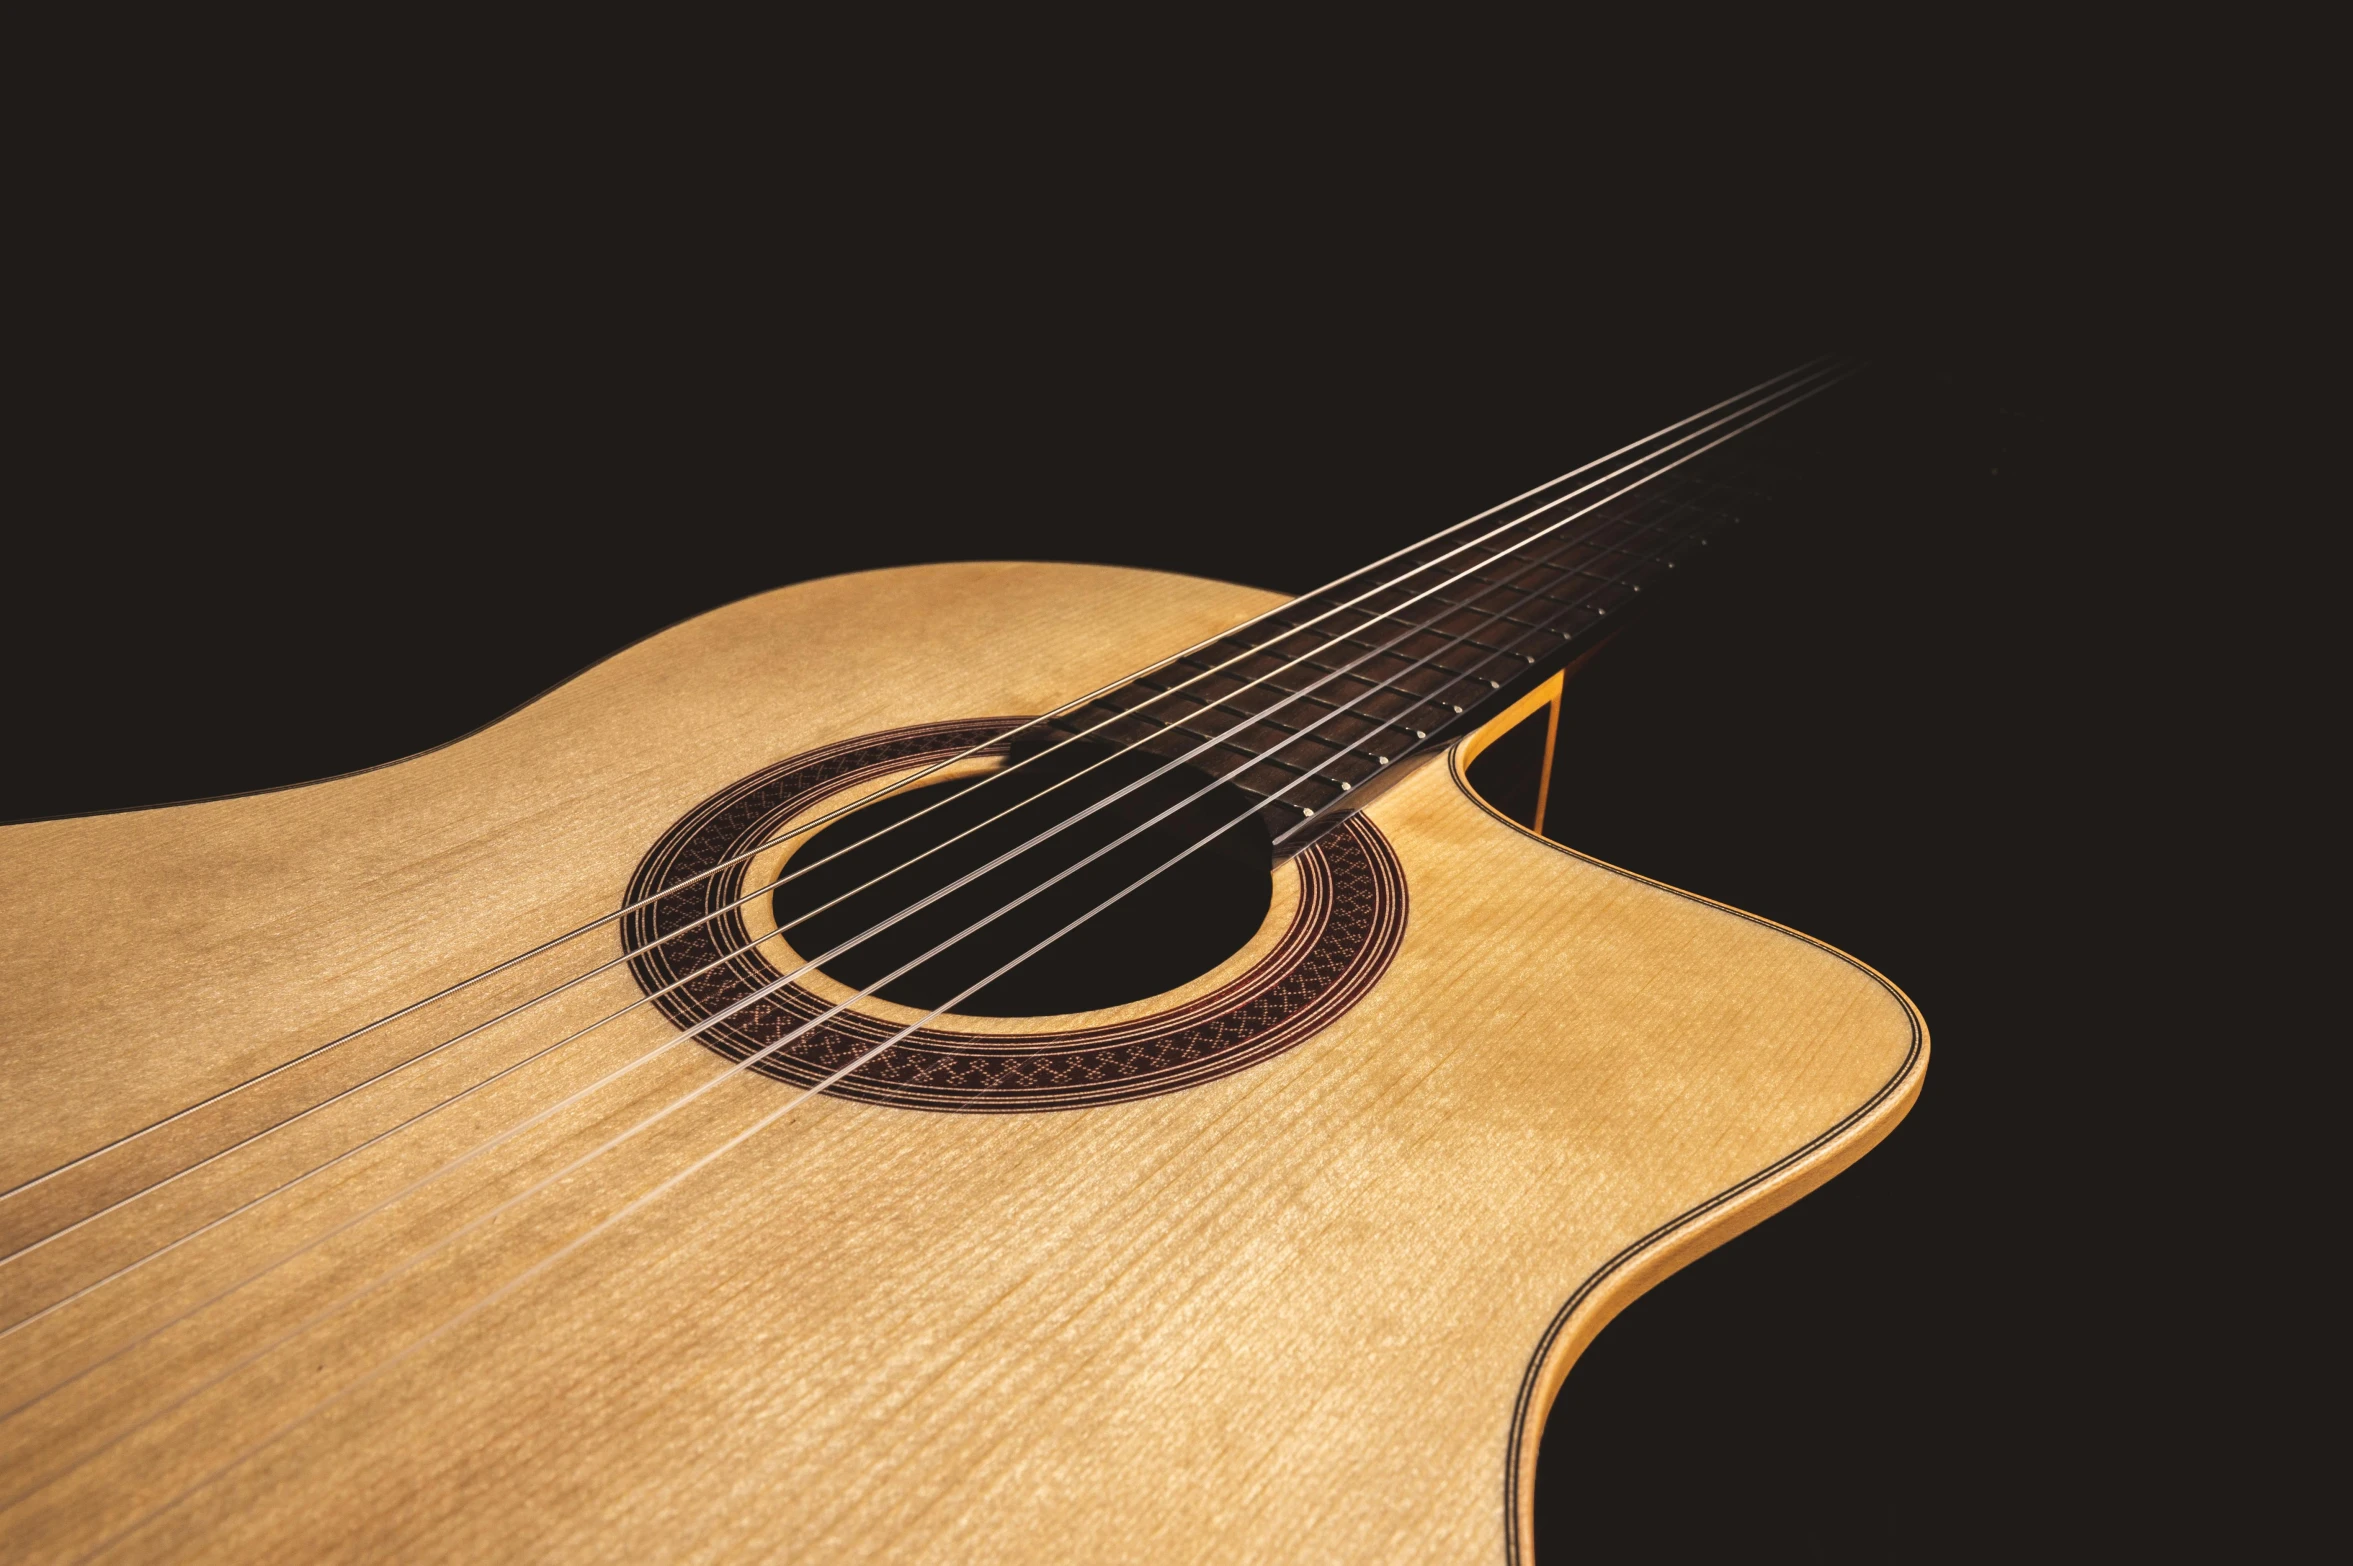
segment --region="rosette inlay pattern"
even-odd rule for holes
[[[1378,830],[1359,816],[1294,858],[1300,893],[1288,926],[1258,960],[1223,984],[1157,1013],[1095,1027],[1046,1032],[980,1032],[927,1024],[827,1089],[836,1095],[871,1103],[942,1111],[1001,1112],[1083,1108],[1175,1091],[1243,1070],[1296,1045],[1347,1012],[1379,980],[1403,938],[1408,904],[1402,868]],[[991,743],[1025,720],[996,718],[927,725],[859,737],[790,758],[719,791],[676,823],[642,859],[626,895],[629,904],[678,886],[625,916],[620,928],[637,982],[671,1021],[723,1056],[746,1061],[815,1019],[825,1019],[751,1068],[800,1086],[813,1085],[888,1039],[898,1026],[851,1008],[826,1017],[830,1004],[799,983],[777,984],[790,960],[772,940],[755,949],[741,910],[729,906],[748,891],[741,866],[680,884],[765,842],[815,802],[857,784],[877,782]]]

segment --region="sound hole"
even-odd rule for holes
[[[792,947],[834,980],[902,1005],[984,1016],[1035,1016],[1098,1009],[1161,994],[1210,971],[1247,944],[1265,920],[1272,896],[1270,838],[1248,799],[1187,767],[1151,776],[1164,762],[1141,755],[1109,755],[1072,745],[1012,771],[913,788],[860,808],[811,837],[789,860],[771,906]],[[875,934],[875,926],[978,871],[977,877]],[[1021,845],[1059,826],[1063,829],[1024,851]],[[998,974],[1050,936],[1051,943]]]

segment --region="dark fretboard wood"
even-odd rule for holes
[[[1054,719],[1036,745],[1074,738],[1181,759],[1256,798],[1279,857],[1295,853],[1369,799],[1400,762],[1455,738],[1612,632],[1716,531],[1737,521],[1764,493],[1764,453],[1753,440],[1684,458],[1677,451],[1566,479],[1328,589],[1318,591]]]

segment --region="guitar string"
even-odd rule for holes
[[[423,1184],[428,1183],[451,1171],[466,1162],[470,1162],[473,1157],[485,1152],[509,1139],[512,1135],[519,1134],[520,1131],[528,1129],[531,1125],[539,1123],[570,1104],[584,1097],[600,1088],[608,1082],[626,1074],[637,1066],[643,1064],[649,1059],[664,1052],[678,1042],[682,1042],[684,1037],[692,1037],[691,1033],[672,1041],[649,1052],[644,1056],[635,1061],[629,1062],[606,1077],[579,1090],[565,1100],[538,1113],[527,1118],[525,1122],[510,1128],[506,1131],[494,1137],[488,1142],[466,1154],[428,1175],[395,1193],[372,1208],[321,1235],[314,1237],[314,1239],[295,1251],[279,1258],[268,1266],[262,1269],[262,1273],[266,1273],[296,1256],[303,1253],[330,1238],[334,1233],[341,1232],[341,1230],[361,1221],[375,1212],[380,1211],[385,1207],[391,1205]],[[381,1133],[376,1137],[371,1138],[365,1143],[331,1159],[324,1164],[293,1179],[283,1183],[277,1190],[282,1190],[297,1184],[324,1169],[338,1163],[362,1150],[365,1146],[381,1140],[392,1132],[400,1129],[404,1126],[433,1112],[440,1107],[445,1107],[447,1102],[451,1102],[469,1095],[476,1088],[470,1088],[456,1095],[453,1100],[445,1101],[443,1105],[433,1106],[406,1121],[389,1129],[385,1133]],[[1349,672],[1358,664],[1367,661],[1372,657],[1380,655],[1401,642],[1409,639],[1413,636],[1423,633],[1429,627],[1425,626],[1417,626],[1409,630],[1398,638],[1394,638],[1391,643],[1387,644],[1383,647],[1377,648],[1372,652],[1341,669],[1333,672],[1325,681],[1320,681],[1307,687],[1306,691],[1294,694],[1303,696],[1310,693],[1322,684]],[[529,1063],[531,1059],[535,1059],[570,1041],[570,1038],[576,1038],[603,1025],[603,1022],[613,1020],[614,1016],[620,1015],[634,1009],[638,1005],[643,1004],[652,997],[640,997],[638,1001],[634,1001],[628,1006],[623,1007],[620,1012],[615,1013],[600,1021],[589,1025],[565,1040],[559,1040],[555,1045],[551,1045],[544,1048],[525,1060],[518,1063],[495,1075],[503,1076],[510,1073],[521,1066]],[[102,1285],[113,1277],[121,1275],[135,1269],[138,1265],[143,1265],[145,1261],[153,1259],[154,1255],[161,1252],[156,1252],[124,1266],[114,1274],[110,1274],[108,1278],[103,1278],[97,1281],[81,1290],[77,1291],[75,1295],[59,1301],[55,1302],[38,1314],[43,1315],[51,1314],[71,1303],[73,1299],[85,1296],[94,1289]],[[779,930],[763,936],[758,940],[750,943],[746,947],[739,948],[735,951],[725,955],[693,973],[686,976],[680,980],[676,981],[670,986],[665,986],[663,991],[656,994],[665,992],[681,983],[687,982],[703,973],[707,972],[725,962],[729,961],[763,942],[783,932]],[[155,1331],[160,1331],[191,1314],[212,1302],[208,1300],[198,1304],[169,1321],[161,1324],[149,1333],[119,1347],[114,1353],[127,1352],[130,1348],[135,1347],[138,1341],[144,1341],[145,1338],[153,1335]],[[85,1374],[97,1368],[104,1360],[85,1367],[84,1371],[72,1377],[67,1378],[67,1382],[60,1383],[45,1391],[26,1403],[18,1405],[18,1409],[11,1409],[4,1415],[0,1415],[0,1420],[11,1416],[22,1408],[29,1406],[31,1401],[38,1401],[56,1391],[61,1390],[64,1385],[79,1379],[79,1374]],[[271,1192],[266,1192],[247,1203],[241,1208],[224,1215],[202,1227],[206,1229],[216,1227],[219,1223],[224,1222],[237,1215],[238,1211],[248,1210],[270,1196],[276,1194],[275,1190]],[[832,956],[837,955],[839,951],[844,950],[858,941],[864,939],[866,935],[862,935],[844,943],[833,952],[826,953],[813,960],[811,966],[817,965],[829,960]],[[1374,686],[1358,698],[1359,703],[1370,698],[1378,693],[1382,690],[1395,683],[1395,681],[1403,677],[1401,672],[1400,675],[1392,676],[1390,680]],[[1509,589],[1515,583],[1507,579],[1507,582],[1487,589],[1478,594],[1474,602],[1482,601],[1496,591]],[[1665,525],[1663,520],[1655,520],[1636,526],[1635,531],[1637,535],[1643,532],[1654,531]],[[1032,839],[1031,843],[1022,845],[1023,846],[1001,857],[998,863],[1010,858],[1041,840],[1046,836],[1053,835],[1051,832]],[[183,1243],[188,1239],[193,1238],[195,1232],[203,1232],[200,1229],[159,1249],[166,1250],[175,1248],[178,1244]],[[1456,642],[1450,643],[1435,653],[1431,654],[1430,658],[1441,656],[1453,646],[1459,644],[1461,637]],[[29,1326],[35,1317],[29,1317],[6,1330],[11,1332],[22,1326]],[[1588,511],[1595,509],[1602,505],[1607,504],[1609,499],[1616,498],[1612,496],[1601,501],[1595,502],[1593,506],[1587,508]],[[1619,544],[1611,547],[1613,552],[1627,552],[1624,543]],[[1243,724],[1234,726],[1232,730],[1228,731],[1228,735],[1250,725],[1247,721]],[[980,870],[973,872],[971,877],[967,877],[968,880],[986,872],[989,867],[984,867]],[[1535,563],[1529,563],[1525,566],[1527,570],[1544,569]],[[1564,525],[1574,518],[1563,518],[1556,522],[1555,527]],[[1216,739],[1205,743],[1200,749],[1206,749],[1219,742]],[[1510,552],[1508,549],[1499,553],[1496,558],[1500,559],[1508,556]],[[1617,492],[1621,494],[1631,491],[1636,485],[1628,485],[1626,489]],[[945,888],[939,893],[933,895],[935,899],[953,888]],[[1482,567],[1475,567],[1469,572],[1461,573],[1465,575],[1473,574]],[[1426,659],[1411,666],[1418,669],[1422,664],[1430,660]],[[806,967],[792,975],[788,975],[787,978],[797,977],[799,972],[806,972]],[[1491,620],[1481,625],[1480,629],[1484,629],[1486,625],[1493,625],[1495,621]],[[1381,727],[1395,727],[1400,725],[1393,723],[1386,723]],[[229,1290],[224,1290],[223,1294],[230,1292],[240,1285],[232,1285]],[[1161,770],[1165,772],[1178,763],[1171,763],[1169,767],[1165,767]],[[1677,510],[1688,509],[1687,505],[1678,505]],[[1275,708],[1268,709],[1272,711],[1280,710],[1282,704],[1278,704]],[[1367,625],[1377,623],[1378,617],[1376,619],[1367,621]],[[1301,733],[1311,732],[1314,727],[1320,726],[1320,722],[1318,725],[1311,725],[1309,730]],[[1587,596],[1591,596],[1591,592],[1598,592],[1600,588],[1589,590]],[[1479,660],[1483,664],[1492,660],[1492,658]],[[1475,635],[1475,632],[1465,632],[1466,637]],[[1515,640],[1523,641],[1527,638],[1523,635]],[[1622,578],[1627,572],[1621,571],[1618,578]],[[104,1358],[109,1359],[113,1358],[115,1354],[110,1354]],[[1438,590],[1434,588],[1429,590],[1429,593],[1434,593]],[[1522,546],[1516,544],[1510,547],[1515,549]],[[1642,483],[1648,480],[1637,480],[1636,484]],[[1245,763],[1245,766],[1255,764],[1255,760],[1250,763]],[[1335,713],[1328,716],[1337,717],[1339,713]],[[1293,735],[1293,740],[1303,735]],[[1528,657],[1527,661],[1534,662],[1532,657]],[[487,1084],[476,1084],[477,1088]],[[1412,669],[1408,669],[1405,673],[1410,673]],[[1062,828],[1058,827],[1053,830],[1058,831]],[[783,928],[787,929],[792,927],[788,925]],[[1440,619],[1446,618],[1442,613]],[[1284,835],[1295,835],[1295,832]],[[1451,585],[1443,583],[1439,586]],[[1283,743],[1287,744],[1291,741],[1287,740]],[[887,979],[879,982],[887,983]],[[895,919],[886,923],[896,922]],[[694,1032],[700,1032],[698,1027]],[[257,1278],[262,1274],[256,1273]],[[1220,740],[1226,736],[1219,736]],[[0,1333],[4,1337],[7,1333]],[[1611,585],[1605,582],[1604,586]],[[883,879],[877,876],[876,880]],[[869,881],[868,885],[875,884]],[[1719,421],[1719,425],[1723,422],[1729,421]],[[1560,634],[1566,635],[1568,633],[1564,632]],[[1590,531],[1585,536],[1590,536]],[[1426,592],[1423,596],[1429,596]],[[1199,754],[1198,750],[1193,754]],[[1110,801],[1104,801],[1105,805]],[[1754,426],[1743,426],[1745,428]],[[1597,525],[1608,525],[1606,523]],[[1500,682],[1489,682],[1493,684]],[[1282,745],[1275,748],[1280,749]],[[870,931],[866,934],[874,933]],[[709,1021],[717,1019],[707,1019]],[[1580,598],[1579,602],[1584,601]],[[222,1296],[214,1296],[217,1298]]]
[[[0,1192],[0,1203],[32,1189],[87,1162],[157,1131],[232,1095],[269,1080],[298,1065],[462,991],[624,917],[642,907],[729,868],[787,838],[811,830],[894,791],[906,789],[945,768],[1037,726],[1078,709],[1100,696],[1110,694],[1191,654],[1224,640],[1296,605],[1323,594],[1414,551],[1428,547],[1458,531],[1553,488],[1590,469],[1657,440],[1688,424],[1825,363],[1830,356],[1824,355],[1786,371],[1593,460],[1447,528],[1334,579],[1320,587],[1206,639],[1036,717],[1006,733],[958,755],[949,757],[910,777],[899,779],[872,795],[848,803],[818,819],[795,828],[793,832],[753,845],[736,856],[655,891],[516,955],[500,961],[472,975],[265,1070],[99,1146]],[[1345,604],[1294,627],[1274,639],[1278,642],[1349,606]],[[1558,503],[1550,500],[1532,509],[1530,516]],[[1072,741],[1066,740],[1038,754],[1046,754]],[[862,839],[838,852],[845,852],[867,840]],[[1527,520],[1523,516],[1505,527]],[[1206,674],[1184,684],[1193,684]]]
[[[526,1000],[493,1017],[471,1027],[420,1052],[349,1085],[326,1097],[219,1148],[192,1163],[79,1217],[0,1258],[0,1266],[4,1266],[84,1227],[133,1202],[141,1199],[222,1159],[229,1157],[243,1148],[324,1110],[412,1066],[435,1057],[445,1051],[473,1038],[539,1004],[569,991],[610,969],[708,922],[767,893],[809,871],[813,870],[863,844],[872,841],[893,828],[887,826],[833,852],[815,859],[804,865],[798,865],[775,881],[746,893],[733,903],[712,911],[689,924],[668,932],[634,951],[627,951]],[[1039,759],[1064,745],[1074,743],[1124,717],[1131,717],[1144,711],[1164,696],[1173,696],[1246,658],[1258,655],[1286,640],[1292,635],[1303,634],[1307,628],[1368,599],[1378,593],[1397,589],[1402,583],[1473,546],[1517,526],[1524,526],[1547,510],[1591,489],[1597,485],[1656,459],[1661,453],[1654,452],[1564,496],[1540,506],[1527,516],[1502,525],[1477,539],[1461,545],[1434,560],[1417,565],[1402,576],[1380,585],[1333,609],[1308,621],[1258,648],[1251,649],[1207,670],[1187,681],[1182,682],[1129,709],[1113,715],[1038,754],[990,776],[986,781],[992,783],[1017,771],[1030,760]],[[1003,818],[1014,810],[1023,808],[1047,794],[1051,794],[1146,744],[1149,740],[1138,740],[1110,754],[1033,796],[1016,804],[915,856],[911,859],[880,873],[861,886],[842,893],[830,902],[801,914],[795,923],[804,921],[869,888],[881,880],[941,851]],[[1347,639],[1345,635],[1333,642],[1299,655],[1271,671],[1227,694],[1225,700],[1258,687],[1300,663]],[[780,834],[764,843],[735,856],[725,863],[738,863],[758,852],[760,847],[769,846],[839,816],[842,810],[829,812],[813,821],[795,829],[790,833]],[[919,773],[914,778],[892,785],[896,788],[935,774],[940,766],[950,765],[975,753],[979,747],[975,747]],[[1701,433],[1717,427],[1740,414],[1734,414],[1689,436],[1670,444],[1661,451],[1670,450]],[[943,800],[914,813],[892,825],[904,825],[949,802]],[[28,1325],[33,1318],[27,1317],[0,1330],[0,1339],[21,1326]],[[843,809],[854,808],[892,790],[884,789],[862,798]],[[1020,732],[1023,725],[994,740],[990,744],[1002,743],[1005,738]],[[681,882],[680,886],[691,885],[696,880],[704,878],[706,872]],[[1745,412],[1770,401],[1769,397],[1749,405]],[[651,899],[641,899],[634,906],[642,906]],[[1154,668],[1167,667],[1166,662],[1154,666]],[[1081,701],[1093,700],[1093,693]],[[1057,713],[1070,710],[1067,705]],[[303,1176],[288,1184],[298,1183]],[[1807,383],[1802,381],[1795,384],[1802,386]],[[465,1093],[460,1093],[457,1098],[465,1097]],[[672,892],[680,887],[671,887]],[[1784,387],[1783,392],[1792,389]],[[1581,467],[1577,472],[1586,471]],[[1587,464],[1587,469],[1595,464]],[[1177,657],[1187,656],[1181,653]],[[1679,426],[1668,426],[1672,429]]]
[[[921,1026],[988,985],[1149,882],[1174,865],[1263,809],[1263,804],[1255,802],[1249,808],[1219,828],[1192,843],[1160,865],[953,996],[811,1086],[619,1208],[460,1311],[402,1347],[351,1382],[270,1430],[165,1500],[104,1538],[82,1560],[92,1559],[184,1501],[321,1412],[368,1385],[430,1344],[503,1299],[619,1222],[650,1205],[694,1175],[778,1121],[812,1097],[835,1084],[918,1030]],[[1184,807],[1257,763],[1246,761],[1217,782],[1204,787],[1186,801],[1168,807],[1160,815],[1130,831],[989,916],[991,921],[1015,907]],[[922,963],[970,933],[969,929],[911,962],[902,973]],[[566,1170],[509,1200],[510,1204],[521,1201],[570,1171]],[[1268,798],[1277,798],[1309,780],[1311,772],[1285,784]],[[696,1097],[732,1076],[731,1072],[695,1090],[688,1098]],[[1360,736],[1343,749],[1342,755],[1362,744],[1369,735]],[[496,1215],[506,1204],[474,1221],[478,1224]],[[1286,838],[1306,828],[1305,820],[1285,834]],[[1467,676],[1456,676],[1445,689],[1463,683]],[[1478,661],[1483,666],[1502,654],[1494,653]],[[1491,619],[1481,626],[1482,630],[1499,622]],[[1449,646],[1457,645],[1470,634],[1466,633]],[[1602,589],[1588,590],[1587,599]],[[1815,391],[1829,389],[1826,384]]]
[[[262,1346],[230,1366],[219,1372],[208,1380],[154,1411],[124,1431],[121,1432],[64,1470],[38,1483],[23,1494],[28,1495],[71,1473],[167,1413],[253,1361],[268,1353],[279,1345],[307,1331],[312,1326],[332,1315],[366,1294],[384,1286],[430,1255],[436,1253],[473,1230],[495,1219],[502,1213],[535,1195],[564,1178],[604,1152],[637,1135],[641,1131],[716,1088],[720,1083],[733,1079],[737,1072],[757,1063],[768,1054],[774,1053],[778,1049],[834,1016],[851,1003],[843,1002],[766,1047],[751,1058],[710,1080],[574,1161],[571,1164],[542,1179],[520,1193],[513,1195],[452,1233],[445,1236],[398,1264],[395,1268],[340,1299],[279,1337]],[[1234,818],[1234,820],[1191,845],[1167,862],[1050,936],[1042,942],[1012,960],[975,985],[961,992],[942,1005],[935,1008],[881,1044],[854,1059],[844,1067],[815,1086],[789,1102],[794,1106],[845,1076],[876,1056],[883,1049],[891,1047],[924,1023],[1033,955],[1054,940],[1057,940],[1071,929],[1076,927],[1158,875],[1164,869],[1221,835],[1227,828],[1255,814],[1257,811],[1264,808],[1263,803],[1254,803],[1240,815]],[[919,955],[894,972],[875,982],[877,983],[868,987],[868,990],[850,999],[857,999],[930,960],[984,926],[989,924],[1064,879],[1105,855],[1189,804],[1247,770],[1252,766],[1257,765],[1260,758],[1248,759],[1228,771],[1228,773],[1198,790],[1189,798],[1169,807],[1143,824],[1132,829],[988,915],[961,932],[933,946],[929,951]],[[728,1149],[725,1146],[664,1183],[656,1190],[621,1212],[612,1214],[581,1236],[573,1244],[566,1246],[567,1252],[600,1232],[628,1212],[635,1209],[672,1187],[681,1179]],[[1491,617],[1477,625],[1473,630],[1462,632],[1437,651],[1430,653],[1421,662],[1425,663],[1473,638],[1477,633],[1500,623],[1502,617]],[[706,1020],[692,1031],[700,1031],[703,1028],[750,1004],[759,998],[758,995],[748,996],[722,1014]],[[1621,582],[1625,576],[1631,573],[1632,567],[1626,568],[1608,582],[1588,590],[1577,602],[1580,604],[1607,587]],[[1346,755],[1372,738],[1375,730],[1369,730],[1340,749],[1339,755]],[[1271,797],[1279,798],[1281,795],[1286,794],[1315,775],[1310,772],[1283,785]],[[1482,667],[1508,654],[1509,649],[1492,650],[1487,656],[1476,660],[1476,667]],[[247,1449],[247,1452],[233,1458],[228,1465],[225,1465],[222,1469],[216,1470],[216,1474],[197,1481],[197,1486],[208,1483],[217,1473],[226,1471],[226,1467],[241,1461],[246,1454],[258,1449],[258,1445]],[[1448,690],[1475,677],[1471,674],[1457,674],[1440,689]],[[1302,731],[1302,735],[1340,715],[1340,712],[1328,714],[1324,718],[1316,720],[1316,722],[1309,726],[1309,730]],[[1268,755],[1292,743],[1301,735],[1293,735],[1276,746],[1269,748]],[[1752,423],[1721,438],[1718,441],[1710,443],[1710,446],[1720,444],[1752,426]],[[781,1118],[781,1109],[756,1126],[753,1131],[763,1128],[766,1124],[772,1124],[776,1118]],[[1753,422],[1764,422],[1764,418],[1778,416],[1778,413],[1787,411],[1788,407],[1796,405],[1794,401]],[[542,1263],[537,1264],[531,1269],[532,1274],[543,1269],[556,1258],[543,1258]],[[424,1338],[413,1343],[396,1357],[405,1357],[406,1354],[421,1346]],[[1797,399],[1798,401],[1808,400],[1821,390],[1828,390],[1827,384],[1816,388],[1804,397]],[[1553,617],[1555,621],[1574,611],[1576,605],[1570,605]],[[1284,834],[1285,838],[1305,829],[1305,821]],[[382,1369],[389,1368],[389,1362],[368,1373],[362,1380],[372,1377],[374,1374],[380,1372]],[[440,1332],[455,1324],[446,1322],[442,1328],[437,1328],[427,1337],[438,1336]],[[1530,633],[1523,632],[1520,636],[1513,638],[1514,644],[1525,641]],[[727,1147],[738,1145],[743,1138],[741,1136],[728,1143]],[[316,1412],[316,1407],[297,1418],[306,1418]],[[510,1280],[510,1286],[519,1285],[521,1278]],[[22,1494],[3,1505],[13,1505],[16,1499],[22,1499]],[[143,1524],[143,1519],[132,1524],[134,1528]],[[266,1441],[275,1439],[276,1433],[263,1439]],[[1649,478],[1655,478],[1655,474],[1639,482],[1648,482]],[[164,1504],[167,1506],[176,1504],[176,1500]],[[487,1300],[477,1303],[485,1306],[488,1302]],[[182,1494],[192,1493],[193,1486],[190,1491],[183,1491]],[[1692,456],[1697,456],[1699,453],[1693,453]],[[1350,710],[1347,707],[1340,711]],[[353,1389],[347,1387],[346,1392]],[[745,1136],[753,1133],[744,1133]]]

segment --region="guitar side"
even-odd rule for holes
[[[785,1085],[739,1075],[704,1102],[252,1365],[207,1379],[649,1110],[714,1080],[726,1063],[690,1046],[629,1079],[608,1109],[588,1103],[220,1305],[108,1360],[117,1347],[607,1066],[662,1044],[669,1029],[642,1009],[473,1107],[436,1118],[0,1344],[0,1403],[99,1367],[0,1427],[1,1535],[13,1557],[71,1559],[137,1521],[122,1554],[289,1561],[339,1554],[596,1559],[795,1557],[972,1560],[1493,1559],[1525,1556],[1536,1436],[1577,1350],[1641,1289],[1822,1182],[1887,1134],[1919,1092],[1927,1035],[1910,1003],[1875,973],[1803,936],[1563,850],[1488,811],[1445,756],[1421,766],[1367,811],[1402,865],[1410,911],[1394,961],[1354,1009],[1278,1057],[1181,1092],[1056,1114],[949,1115],[824,1098],[728,1151]],[[733,605],[637,646],[491,729],[421,758],[298,791],[0,831],[9,921],[7,1172],[17,1180],[617,904],[638,854],[684,807],[785,753],[937,718],[1037,711],[1281,600],[1252,590],[1126,570],[1006,565],[927,567],[812,583]],[[265,1142],[0,1274],[8,1319],[304,1167],[378,1122],[340,1109],[279,1146]],[[377,1120],[427,1107],[498,1055],[460,1056],[386,1092]],[[724,1156],[504,1295],[509,1280],[714,1149]],[[546,1018],[588,1020],[635,997],[622,971],[582,985]],[[280,1429],[288,1432],[176,1503],[186,1487]]]

